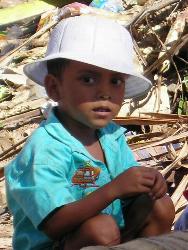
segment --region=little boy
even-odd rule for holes
[[[9,165],[6,169],[7,197],[9,207],[14,217],[14,228],[13,247],[18,250],[37,249],[52,249],[55,240],[61,242],[61,249],[68,250],[77,250],[84,246],[97,245],[115,245],[125,240],[126,236],[122,238],[125,227],[130,232],[126,219],[130,221],[129,215],[122,213],[121,199],[126,203],[126,199],[144,194],[151,198],[152,210],[146,217],[144,223],[136,236],[150,236],[169,232],[174,216],[174,208],[169,197],[165,195],[167,190],[165,182],[160,173],[151,168],[139,167],[127,143],[124,135],[125,129],[118,126],[111,121],[119,111],[124,98],[133,98],[147,93],[151,86],[151,82],[136,72],[133,62],[133,45],[130,35],[126,29],[114,21],[92,16],[80,16],[69,18],[60,22],[52,32],[45,58],[36,62],[26,65],[24,69],[26,75],[39,84],[44,85],[49,97],[59,104],[53,109],[47,120],[42,123],[29,139],[20,153]],[[142,213],[136,203],[133,202],[138,215]],[[131,217],[133,227],[135,222]]]

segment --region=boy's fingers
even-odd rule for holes
[[[141,171],[141,175],[146,178],[154,179],[155,181],[156,177],[156,170],[148,167],[143,167]]]
[[[154,190],[156,187],[156,189],[160,188],[160,186],[166,183],[164,178],[160,172],[157,172],[155,178]]]
[[[142,185],[139,190],[139,193],[150,193],[151,191],[151,187],[143,185]]]
[[[156,198],[160,198],[164,196],[167,192],[167,189],[164,187],[161,188],[161,189],[157,191],[154,195]]]
[[[158,172],[157,174],[155,183],[152,189],[152,193],[158,198],[160,195],[160,197],[164,195],[167,191],[167,185],[162,175]]]
[[[154,168],[150,167],[142,167],[144,166],[137,168],[140,169],[140,170],[147,173],[148,172],[154,174],[156,174],[156,170]]]
[[[147,172],[142,174],[142,178],[145,180],[149,180],[152,181],[153,186],[156,180],[155,175],[151,172]]]
[[[151,178],[146,177],[142,179],[141,184],[146,187],[149,187],[151,189],[152,188],[154,184],[154,180]]]

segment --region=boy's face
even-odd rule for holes
[[[71,122],[77,125],[83,125],[90,128],[95,129],[101,128],[105,126],[116,116],[120,109],[124,96],[125,81],[127,77],[125,74],[119,73],[76,61],[70,61],[62,73],[60,80],[50,75],[46,76],[46,87],[48,95],[59,104],[59,111],[64,113],[67,124]]]

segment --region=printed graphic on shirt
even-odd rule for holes
[[[93,167],[89,162],[85,162],[82,166],[80,166],[73,176],[72,179],[73,186],[74,185],[80,185],[78,186],[86,188],[89,187],[97,187],[99,186],[95,183],[99,176],[101,169],[97,167]]]

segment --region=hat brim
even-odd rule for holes
[[[80,54],[77,61],[75,55],[67,54],[62,55],[58,54],[58,55],[53,54],[53,55],[45,57],[45,58],[29,64],[25,65],[23,70],[26,75],[32,80],[42,86],[44,86],[44,83],[45,77],[48,73],[47,68],[47,61],[49,60],[61,58],[64,59],[68,59],[85,63],[106,69],[130,75],[128,79],[126,81],[125,93],[124,97],[127,99],[136,98],[146,95],[150,89],[151,89],[152,85],[151,81],[146,78],[142,75],[137,72],[134,71],[128,66],[122,69],[118,65],[113,63],[110,66],[109,61],[105,64],[105,59],[102,63],[101,61],[96,63],[96,59],[89,58],[85,57],[81,58]]]

